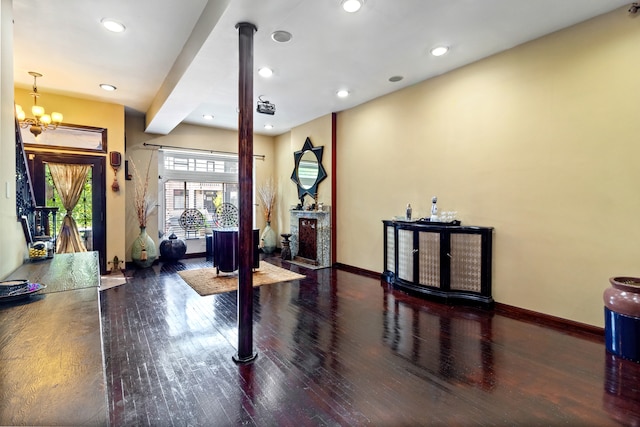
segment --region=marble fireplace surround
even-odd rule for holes
[[[323,211],[314,211],[290,210],[290,226],[291,240],[290,247],[293,258],[298,254],[299,248],[299,223],[300,219],[316,219],[317,223],[317,229],[316,242],[317,252],[316,261],[318,266],[327,267],[331,267],[331,225],[330,221],[331,217],[329,207],[325,206]]]

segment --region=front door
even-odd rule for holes
[[[90,164],[91,168],[83,194],[74,211],[74,218],[77,222],[78,228],[88,250],[98,251],[101,272],[106,272],[106,237],[105,214],[106,201],[105,182],[105,157],[80,154],[63,154],[46,152],[26,151],[27,158],[33,182],[34,192],[37,206],[54,206],[57,196],[49,178],[47,163],[76,164]],[[66,212],[61,209],[56,216],[56,234],[60,229],[60,224]]]

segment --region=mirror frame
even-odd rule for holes
[[[317,195],[317,190],[319,183],[327,177],[327,173],[322,164],[322,161],[324,146],[314,148],[308,136],[303,145],[301,150],[294,152],[294,168],[290,179],[297,185],[298,193],[298,197],[301,201],[307,194],[313,198]],[[298,177],[298,170],[301,159],[306,152],[310,152],[315,155],[318,163],[318,174],[314,183],[308,188],[303,188]]]

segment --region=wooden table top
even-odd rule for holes
[[[107,403],[101,340],[101,329],[99,305],[99,279],[97,252],[82,253],[57,255],[51,260],[27,263],[11,274],[10,278],[25,278],[32,282],[46,284],[48,289],[20,300],[0,303],[0,425],[108,425]]]
[[[100,285],[100,276],[99,269],[98,252],[93,251],[91,252],[85,252],[65,254],[56,254],[52,259],[48,259],[36,261],[28,261],[9,275],[8,279],[25,279],[32,283],[39,283],[48,286],[40,293],[49,293],[86,288],[98,288]]]

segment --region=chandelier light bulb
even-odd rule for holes
[[[21,106],[16,104],[16,115],[19,121],[23,121],[25,119],[26,115],[24,111]]]
[[[43,107],[38,105],[34,105],[33,107],[32,105],[32,114],[37,118],[39,118],[43,116],[45,111]]]
[[[61,113],[57,112],[52,112],[51,114],[51,118],[54,124],[59,124],[61,123],[63,119],[63,115]]]

